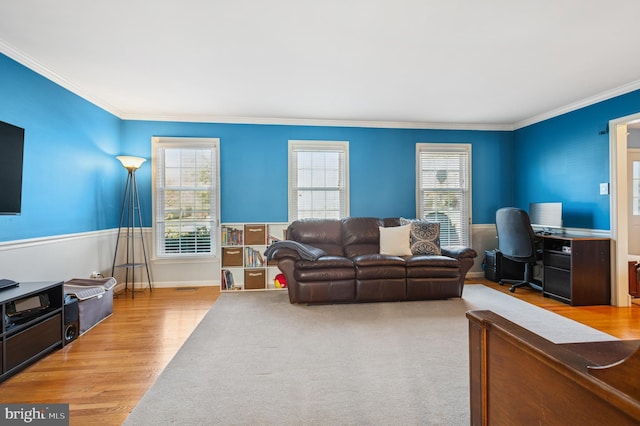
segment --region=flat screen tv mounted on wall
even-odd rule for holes
[[[0,121],[0,215],[16,215],[21,213],[23,162],[24,140],[25,129]]]

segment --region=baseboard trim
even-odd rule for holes
[[[186,282],[184,281],[160,282],[154,283],[152,279],[152,288],[178,288],[201,287],[220,287],[220,282],[213,282],[191,281]],[[135,292],[142,291],[149,289],[149,285],[145,282],[135,282]],[[126,286],[126,282],[118,282],[115,287],[114,290],[115,293],[120,293],[124,291]],[[131,283],[129,283],[129,287],[131,287]]]
[[[468,272],[466,276],[468,278],[484,278],[484,272]]]

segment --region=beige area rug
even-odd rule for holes
[[[290,305],[286,291],[223,293],[159,378],[126,420],[127,425],[469,425],[468,323],[464,313],[469,310],[490,309],[556,342],[611,340],[613,337],[481,285],[466,285],[463,298],[450,300],[336,305]]]

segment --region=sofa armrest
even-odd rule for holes
[[[460,292],[462,292],[462,286],[464,285],[464,281],[468,272],[472,267],[474,263],[474,260],[477,256],[477,252],[473,248],[462,246],[442,246],[441,251],[442,255],[447,256],[458,259],[460,263]]]
[[[298,260],[316,260],[320,257],[326,255],[326,252],[318,248],[291,240],[283,240],[271,244],[264,253],[268,261],[269,260],[278,260],[284,258],[292,258]]]
[[[284,274],[287,285],[288,295],[289,295],[290,303],[298,303],[298,284],[295,278],[295,265],[297,260],[292,257],[280,257],[278,261],[277,265],[282,274]]]
[[[462,246],[442,246],[441,251],[442,255],[458,259],[462,259],[466,258],[473,259],[477,257],[477,252],[473,248]]]
[[[294,260],[301,260],[302,258],[299,253],[295,250],[281,247],[277,249],[277,247],[271,250],[267,249],[264,253],[268,261],[274,260],[278,261],[286,258],[290,258]]]

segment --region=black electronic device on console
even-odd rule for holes
[[[48,308],[50,306],[50,302],[48,293],[40,293],[42,294],[27,297],[17,300],[8,303],[6,308],[7,312],[6,312],[9,317],[16,316],[28,316],[33,313],[41,311]]]
[[[0,290],[7,288],[11,288],[12,287],[17,286],[20,284],[18,282],[8,279],[0,279]]]

